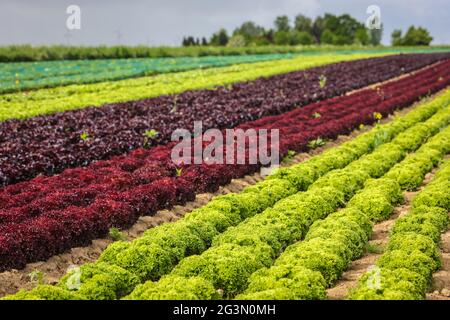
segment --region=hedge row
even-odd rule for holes
[[[172,57],[170,58],[185,57],[219,56],[238,55],[267,54],[280,54],[285,53],[308,54],[337,53],[341,52],[345,53],[357,51],[362,52],[389,52],[393,53],[406,52],[442,52],[449,51],[449,46],[417,47],[366,47],[358,45],[353,45],[337,46],[331,45],[287,46],[275,45],[241,47],[209,46],[171,47],[151,47],[142,45],[138,46],[126,46],[122,45],[114,46],[99,46],[95,47],[83,46],[64,46],[60,45],[44,46],[18,45],[0,47],[0,62],[27,61],[52,61],[56,60],[105,59],[148,58]]]
[[[331,149],[300,164],[287,169],[279,170],[275,175],[264,181],[246,189],[241,194],[232,194],[215,198],[207,206],[195,210],[179,221],[165,224],[147,231],[143,236],[132,242],[116,242],[106,249],[97,263],[81,266],[80,292],[87,298],[96,299],[115,299],[125,295],[132,291],[138,283],[149,279],[155,280],[167,273],[184,257],[204,251],[212,242],[215,237],[230,227],[261,212],[282,199],[299,191],[304,191],[323,175],[332,170],[342,168],[363,155],[388,142],[396,136],[420,122],[431,117],[448,103],[450,96],[449,92],[430,102],[420,105],[404,117],[398,118],[386,125],[381,125],[338,147]],[[175,288],[166,287],[165,293],[161,297],[169,298],[181,287],[189,288],[190,298],[216,297],[215,288],[207,280],[196,277],[189,279],[178,277],[176,281],[171,275],[170,280],[155,282],[154,287],[173,280]],[[22,292],[12,297],[21,298],[46,298],[46,295],[39,295],[34,290],[33,294]],[[77,275],[74,270],[60,281],[60,288],[55,288],[55,292],[67,286],[68,281]],[[133,294],[137,294],[143,289],[137,289]],[[144,286],[149,289],[150,282]],[[203,294],[196,295],[199,291]],[[123,268],[122,265],[131,269]],[[59,295],[61,299],[65,296]],[[326,209],[326,204],[322,202]]]
[[[250,277],[249,285],[245,293],[236,298],[241,299],[326,299],[326,288],[331,286],[341,275],[351,262],[363,254],[372,231],[372,223],[387,219],[392,213],[396,205],[403,202],[402,190],[419,187],[426,174],[450,151],[450,126],[442,132],[437,134],[414,153],[409,155],[402,161],[389,170],[382,178],[367,181],[363,190],[359,191],[348,203],[345,209],[330,215],[326,218],[313,224],[303,241],[288,247],[276,261],[274,267],[259,270]],[[420,257],[412,251],[420,247],[436,260],[438,256],[433,242],[408,236],[403,239],[395,236],[387,249],[396,253],[388,254],[377,263],[381,268],[409,264],[420,263]],[[420,143],[421,138],[427,137],[427,131],[411,130],[403,133],[403,137],[381,147],[399,147],[405,145],[415,149]],[[356,297],[375,298],[378,293],[375,277],[375,269],[363,277],[360,291]],[[436,220],[439,226],[438,234],[446,224],[447,215],[441,211]],[[400,227],[394,229],[394,234],[411,230],[400,221]],[[423,282],[409,286],[417,290],[424,290]],[[402,186],[401,182],[410,179],[416,181],[415,185],[409,184]],[[419,170],[410,170],[412,162],[419,166]],[[407,278],[412,276],[409,272],[401,271],[400,273]],[[404,175],[400,176],[395,173],[404,169]],[[405,251],[401,254],[397,252],[402,246]],[[418,136],[412,136],[413,132],[418,132]],[[416,238],[417,242],[415,247],[412,246]],[[422,127],[421,123],[413,129]],[[425,127],[432,128],[425,123]],[[367,295],[368,290],[372,295]],[[449,108],[446,113],[450,114]]]
[[[99,46],[95,47],[81,46],[63,46],[59,45],[51,46],[12,45],[8,46],[0,47],[0,62],[27,61],[42,61],[65,60],[94,59],[121,59],[132,58],[191,57],[214,56],[241,55],[266,54],[277,54],[288,53],[303,54],[346,53],[360,52],[373,53],[407,53],[430,52],[446,52],[450,50],[448,46],[385,47],[381,46],[373,47],[367,47],[359,45],[346,45],[342,46],[326,45],[312,45],[290,46],[273,45],[240,47],[212,46],[167,47],[129,46],[120,45],[118,46]]]
[[[441,166],[431,182],[414,198],[411,210],[409,214],[397,220],[392,228],[387,250],[376,262],[378,268],[367,272],[360,278],[357,288],[351,292],[349,298],[356,300],[419,300],[424,299],[432,279],[432,273],[440,268],[441,264],[439,250],[439,244],[441,233],[447,229],[449,223],[450,199],[450,162],[446,161]],[[422,150],[422,155],[414,160],[416,166],[408,165],[405,169],[404,174],[417,174],[422,177],[426,171],[440,158],[444,152],[450,152],[450,130],[448,129],[443,132],[446,136],[446,141],[435,140],[435,145],[431,148]],[[378,282],[378,286],[368,285],[375,277]],[[413,175],[411,181],[416,181]]]

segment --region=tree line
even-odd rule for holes
[[[197,46],[204,45],[238,47],[249,46],[278,45],[312,45],[317,44],[340,45],[349,45],[353,44],[362,45],[371,45],[375,46],[381,43],[383,28],[382,23],[380,29],[367,29],[364,24],[347,14],[337,15],[327,13],[312,19],[302,14],[298,14],[293,21],[286,15],[276,17],[273,28],[267,29],[251,21],[247,21],[237,28],[230,34],[223,28],[212,34],[207,41],[206,37],[196,38],[192,36],[183,37],[182,46]],[[391,36],[393,45],[403,45],[407,46],[422,45],[429,45],[433,38],[425,28],[411,26],[403,36],[401,30],[394,30]]]

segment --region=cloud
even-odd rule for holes
[[[265,27],[272,27],[275,16],[285,14],[292,19],[299,13],[312,17],[328,12],[336,14],[349,13],[363,22],[367,18],[366,9],[369,4],[378,4],[381,8],[385,32],[383,42],[388,43],[390,34],[394,28],[406,29],[410,24],[426,26],[435,38],[435,43],[450,43],[448,8],[447,0],[299,0],[133,0],[129,1],[113,0],[57,0],[2,0],[2,9],[0,13],[0,45],[28,43],[35,44],[50,44],[67,43],[83,45],[114,44],[121,44],[179,45],[184,34],[198,37],[209,36],[221,27],[232,30],[246,20],[251,20]],[[82,12],[82,30],[68,33],[65,28],[66,7],[71,4],[80,5]]]

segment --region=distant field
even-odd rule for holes
[[[84,84],[104,81],[125,79],[127,78],[157,74],[215,67],[220,67],[237,64],[286,59],[297,56],[297,54],[287,53],[280,54],[269,54],[247,55],[188,57],[160,58],[138,58],[116,59],[82,60],[69,60],[26,62],[0,63],[0,93],[4,93],[74,84]]]

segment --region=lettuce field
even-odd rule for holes
[[[0,300],[450,300],[450,52],[428,50],[327,50],[313,54],[286,50],[255,52],[221,55],[156,57],[116,59],[33,61],[13,61],[0,63]],[[173,135],[182,129],[189,142],[183,147],[201,151],[184,155],[182,163],[174,161],[174,151],[180,143]],[[276,132],[263,147],[277,152],[280,162],[267,164],[260,157],[264,133]],[[200,121],[202,131],[190,133]],[[244,132],[243,147],[237,137]],[[232,140],[216,138],[232,134]]]

